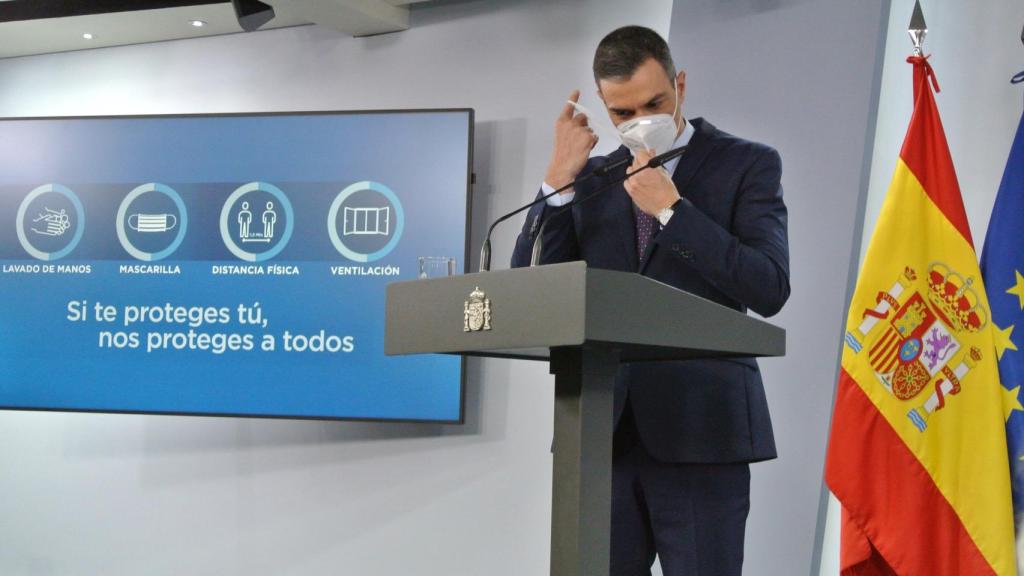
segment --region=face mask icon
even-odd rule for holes
[[[155,233],[166,232],[174,229],[177,223],[177,217],[172,214],[140,214],[131,214],[128,218],[128,226],[133,230],[142,233]]]

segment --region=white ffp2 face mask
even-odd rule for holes
[[[637,117],[622,123],[617,127],[622,142],[635,156],[638,151],[651,150],[656,155],[662,154],[670,150],[676,138],[678,131],[676,123],[676,116],[679,111],[678,88],[674,90],[675,97],[673,114],[659,114]]]
[[[658,114],[635,118],[620,124],[618,129],[622,143],[633,152],[634,156],[639,151],[651,150],[656,155],[669,151],[676,139],[677,129],[675,116],[667,114]]]

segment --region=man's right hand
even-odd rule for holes
[[[576,113],[575,108],[567,103],[555,122],[555,143],[553,153],[545,177],[545,182],[556,189],[572,182],[585,165],[591,151],[598,142],[598,137],[588,125],[588,120],[585,115]],[[568,98],[573,102],[578,102],[580,92],[575,89]]]

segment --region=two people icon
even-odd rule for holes
[[[275,210],[274,202],[268,201],[261,215],[262,227],[262,231],[257,233],[252,231],[253,216],[249,202],[244,201],[237,216],[237,221],[239,228],[239,237],[242,243],[268,243],[273,240],[278,216]]]

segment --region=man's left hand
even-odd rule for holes
[[[663,167],[646,169],[625,181],[624,186],[627,192],[639,208],[647,214],[654,216],[661,210],[673,204],[681,197],[670,177]],[[636,153],[630,171],[634,171],[645,165],[655,155],[650,151]]]

